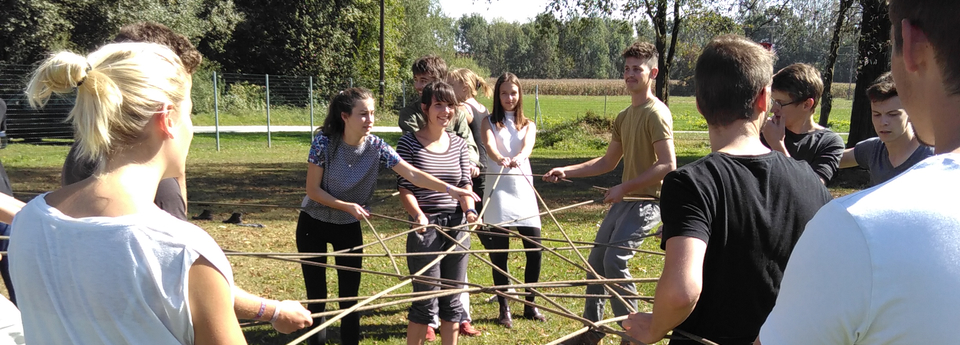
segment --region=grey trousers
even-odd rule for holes
[[[649,233],[660,221],[660,208],[657,203],[650,201],[616,202],[611,208],[601,224],[595,239],[595,243],[610,244],[624,247],[637,248],[641,245],[643,240],[642,236]],[[629,250],[599,246],[594,246],[589,255],[588,262],[598,274],[608,279],[627,278],[632,278],[627,265],[628,260],[634,256],[634,252]],[[599,321],[603,319],[605,299],[601,298],[586,298],[583,317],[593,321]],[[629,311],[627,307],[618,300],[614,299],[610,302],[615,316],[627,315]],[[606,293],[603,285],[588,285],[586,289],[587,294],[599,295]],[[625,290],[636,292],[634,283],[618,284]],[[636,311],[637,304],[636,300],[627,300]],[[596,279],[592,275],[588,274],[588,279]],[[618,294],[623,292],[618,288]]]
[[[413,302],[409,310],[408,317],[409,321],[420,324],[430,324],[434,316],[438,315],[441,320],[460,323],[464,312],[460,299],[460,294]],[[454,253],[446,255],[439,263],[429,267],[421,276],[428,277],[438,277],[460,281],[464,281],[468,262],[468,254],[454,254],[467,250],[458,246]],[[406,249],[408,253],[423,252],[438,252],[447,250],[452,246],[456,246],[455,242],[438,233],[436,229],[431,228],[422,234],[415,232],[408,234]],[[456,226],[464,223],[465,219],[462,212],[434,214],[428,216],[429,223],[444,226]],[[437,257],[437,255],[411,256],[407,258],[408,267],[411,274],[415,273],[423,268]],[[458,231],[446,231],[450,236],[459,240],[465,238],[462,243],[465,247],[470,248],[470,233]],[[414,292],[429,291],[438,291],[441,287],[413,282]]]

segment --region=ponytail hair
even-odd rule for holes
[[[481,94],[488,98],[492,97],[492,91],[493,91],[485,79],[479,76],[471,70],[467,68],[459,68],[449,73],[448,78],[449,80],[458,82],[466,87],[469,95],[474,98],[479,94]],[[458,100],[461,102],[466,101],[465,100]]]
[[[342,137],[345,129],[345,123],[341,116],[342,113],[352,114],[353,109],[357,103],[366,99],[371,99],[373,96],[369,89],[356,87],[358,88],[349,88],[340,92],[332,98],[329,104],[328,112],[323,124],[314,131],[314,136],[321,133],[330,138],[337,138]]]
[[[513,84],[517,86],[518,92],[518,100],[516,104],[515,113],[515,121],[516,129],[520,130],[527,125],[529,120],[523,114],[522,104],[523,96],[522,86],[518,77],[512,73],[506,72],[497,79],[494,90],[495,97],[493,103],[493,110],[489,117],[494,125],[498,128],[503,128],[506,115],[504,108],[499,97],[502,88],[507,84]]]
[[[43,107],[53,93],[67,94],[77,90],[75,106],[70,112],[68,119],[73,124],[80,158],[98,162],[123,148],[137,143],[142,136],[144,127],[166,103],[178,108],[188,96],[191,78],[182,65],[181,60],[168,48],[157,44],[141,43],[119,43],[107,45],[86,57],[67,51],[56,53],[41,64],[33,74],[26,91],[30,104],[36,108]]]

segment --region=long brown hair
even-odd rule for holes
[[[490,116],[491,121],[499,128],[503,128],[505,124],[503,124],[506,114],[500,99],[501,87],[505,84],[510,83],[516,85],[519,93],[517,102],[514,110],[516,119],[515,124],[518,131],[528,124],[528,119],[523,115],[522,104],[523,96],[522,87],[517,76],[511,73],[507,72],[499,77],[495,85],[494,92],[493,110]]]

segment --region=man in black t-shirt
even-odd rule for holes
[[[712,153],[667,175],[662,186],[661,201],[663,238],[661,245],[666,251],[663,273],[657,285],[653,313],[633,313],[623,325],[631,336],[646,343],[656,343],[674,328],[723,344],[749,344],[754,341],[764,320],[774,305],[783,271],[805,224],[832,197],[816,175],[811,173],[807,163],[797,161],[763,146],[759,137],[770,102],[773,55],[761,46],[741,36],[727,35],[715,38],[704,49],[698,60],[695,73],[697,105],[709,126]],[[674,332],[673,344],[697,344],[678,335],[683,332]]]

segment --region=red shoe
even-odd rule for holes
[[[429,326],[427,327],[426,338],[425,336],[426,341],[431,342],[435,341],[436,339],[436,334],[434,328]]]
[[[472,336],[477,336],[481,334],[481,332],[473,327],[469,321],[464,321],[460,323],[459,332],[460,335],[464,335],[474,337]]]

